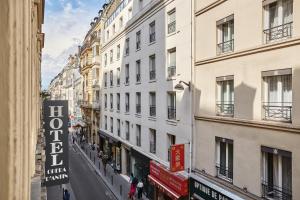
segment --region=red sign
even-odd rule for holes
[[[173,173],[174,172],[180,171],[184,170],[184,144],[180,144],[176,145],[172,145],[171,147],[171,151],[170,168]]]
[[[151,161],[150,164],[150,175],[154,177],[160,181],[163,184],[167,186],[174,191],[179,194],[183,196],[189,195],[188,194],[188,179],[185,177],[177,173],[174,173],[170,171],[165,167],[162,165],[154,161]]]

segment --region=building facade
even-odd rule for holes
[[[31,1],[31,0],[18,1],[12,0],[1,0],[0,19],[0,32],[1,36],[0,59],[1,64],[0,71],[0,88],[1,101],[0,108],[1,118],[0,123],[2,130],[0,138],[0,167],[1,171],[0,176],[0,199],[10,200],[17,199],[27,200],[31,199],[31,189],[37,191],[40,195],[42,190],[40,184],[43,174],[42,148],[38,142],[42,136],[40,116],[41,101],[40,97],[41,79],[41,53],[44,43],[44,35],[42,32],[42,25],[44,22],[44,0]],[[46,199],[45,193],[38,198]],[[33,182],[36,183],[34,187],[30,186]]]
[[[194,84],[194,105],[195,125],[193,137],[193,172],[191,176],[190,189],[191,197],[195,199],[212,199],[212,194],[224,199],[299,199],[300,175],[300,169],[298,164],[300,160],[300,128],[300,97],[298,92],[300,84],[300,65],[298,53],[300,49],[300,0],[247,0],[243,1],[233,0],[206,0],[202,1],[194,1],[194,47],[195,51]]]
[[[189,151],[190,147],[192,118],[191,109],[191,92],[188,87],[191,77],[191,2],[183,0],[125,0],[120,2],[105,22],[105,28],[102,33],[103,44],[101,50],[102,63],[101,106],[100,149],[103,151],[116,171],[127,177],[132,173],[139,179],[143,180],[145,184],[145,194],[149,197],[155,199],[166,199],[173,198],[172,193],[161,190],[163,183],[158,179],[147,179],[151,171],[151,166],[168,174],[170,162],[170,146],[176,144],[184,144],[185,150],[185,171],[190,167]],[[181,85],[181,91],[174,88],[181,80],[187,85]],[[183,176],[187,173],[182,172],[173,176]],[[156,162],[150,166],[151,160]],[[179,17],[185,15],[189,18]],[[173,190],[166,186],[171,192]]]

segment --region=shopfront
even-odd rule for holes
[[[187,200],[188,198],[188,177],[183,176],[181,173],[176,172],[172,172],[164,166],[154,161],[150,161],[150,175],[148,175],[148,179],[150,183],[154,186],[154,200]]]

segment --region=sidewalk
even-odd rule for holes
[[[116,197],[116,198],[121,200],[128,199],[128,192],[130,188],[129,178],[128,177],[121,174],[116,173],[112,167],[108,164],[106,166],[106,173],[105,173],[102,161],[97,155],[97,151],[95,150],[91,150],[90,145],[86,143],[85,142],[83,150],[77,142],[76,141],[75,144],[80,151],[88,161],[95,170],[95,171],[102,179],[107,186],[109,188],[110,188],[113,193]],[[141,198],[144,200],[149,200],[145,197]]]

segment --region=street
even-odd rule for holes
[[[71,196],[71,200],[113,200],[117,199],[114,196],[101,179],[95,172],[93,168],[89,165],[87,161],[80,152],[75,145],[70,144],[69,150],[70,178],[70,182],[72,190],[75,196],[75,198]],[[48,188],[48,200],[58,200],[62,199],[62,192],[58,186]]]

